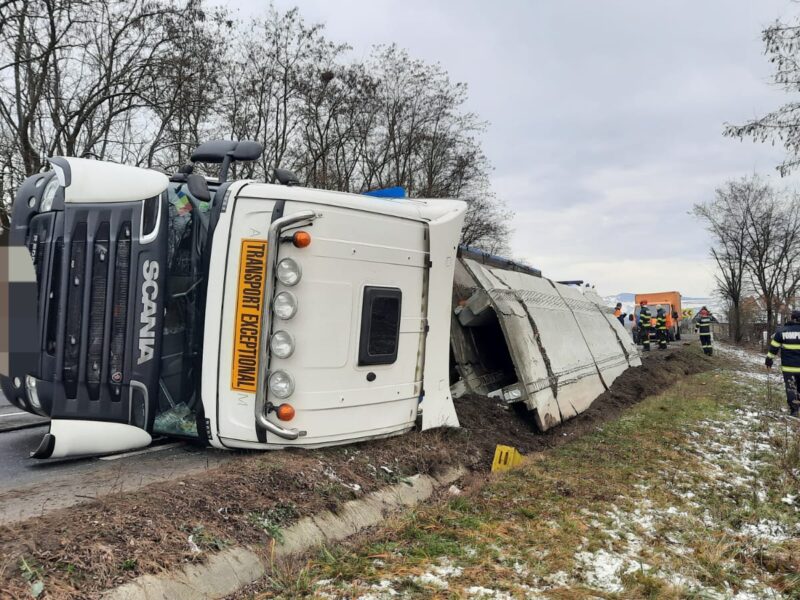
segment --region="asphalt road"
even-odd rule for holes
[[[7,399],[0,392],[0,433],[6,431],[39,423],[42,424],[47,424],[47,419],[23,411],[9,403]]]
[[[153,482],[176,478],[217,466],[235,458],[237,454],[214,451],[168,440],[157,441],[156,445],[129,456],[100,459],[96,458],[39,460],[29,458],[30,452],[36,449],[47,430],[48,420],[22,411],[12,405],[0,393],[0,524],[36,516],[46,511],[64,507],[116,492],[133,490]]]
[[[170,440],[166,440],[129,456],[123,455],[101,459],[97,458],[40,460],[29,459],[29,453],[36,448],[47,429],[45,425],[11,431],[0,432],[0,524],[36,516],[44,512],[68,506],[117,492],[134,490],[153,482],[174,479],[221,465],[238,457],[239,453],[216,451]]]

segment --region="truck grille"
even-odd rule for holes
[[[47,353],[55,356],[57,345],[58,325],[61,319],[59,318],[60,294],[60,288],[62,261],[64,242],[62,237],[58,237],[55,243],[52,262],[52,274],[51,279],[52,285],[48,286],[46,281],[39,279],[40,289],[40,298],[43,291],[47,292],[49,286],[49,291],[47,299],[47,322],[45,334],[45,348]]]
[[[89,334],[86,370],[87,387],[90,399],[95,400],[99,398],[99,390],[103,365],[103,347],[105,324],[105,312],[108,272],[109,246],[109,223],[103,222],[99,227],[95,239],[92,262],[92,277],[88,336]]]
[[[127,322],[130,268],[131,233],[129,223],[124,223],[117,242],[117,247],[115,267],[116,272],[113,305],[113,310],[111,332],[109,381],[112,385],[112,389],[118,397],[121,390],[120,385],[123,379],[125,340]]]
[[[87,241],[87,228],[86,223],[78,223],[75,228],[70,246],[69,278],[67,284],[67,301],[65,333],[63,351],[64,351],[63,378],[67,398],[75,398],[77,394],[78,375],[81,344],[81,330],[86,264],[85,256]]]
[[[80,384],[84,382],[89,401],[102,399],[101,387],[105,380],[110,387],[112,399],[119,400],[125,378],[125,345],[128,324],[132,234],[130,220],[115,224],[94,218],[78,219],[70,225],[71,235],[56,238],[53,242],[50,276],[45,280],[39,279],[40,297],[46,304],[44,335],[45,351],[60,363],[60,372],[66,398],[74,399],[80,396]],[[115,236],[111,237],[112,227],[117,230]]]

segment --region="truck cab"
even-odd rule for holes
[[[52,171],[30,177],[19,189],[13,208],[11,233],[7,238],[11,285],[8,365],[0,379],[3,392],[19,408],[51,418],[50,430],[32,456],[43,458],[124,451],[148,445],[156,433],[196,437],[218,448],[260,449],[325,446],[404,433],[419,422],[423,428],[458,425],[449,390],[449,334],[453,271],[466,205],[461,201],[378,198],[303,188],[289,172],[277,172],[276,183],[226,180],[231,164],[258,158],[262,149],[254,142],[215,141],[197,147],[192,162],[219,165],[218,178],[202,177],[191,165],[169,177],[156,171],[92,160],[51,157]]]
[[[681,340],[680,328],[682,315],[681,294],[675,290],[670,292],[644,293],[635,295],[635,319],[639,322],[640,304],[643,301],[647,301],[649,311],[653,320],[652,325],[655,326],[655,318],[659,309],[663,309],[665,313],[669,341]]]

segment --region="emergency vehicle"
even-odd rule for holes
[[[635,317],[638,323],[639,318],[640,304],[642,301],[646,301],[650,312],[652,321],[651,334],[655,340],[655,318],[659,308],[663,309],[665,314],[669,341],[681,340],[681,333],[680,329],[683,316],[683,310],[681,304],[682,298],[680,292],[674,291],[669,292],[645,293],[635,295]]]

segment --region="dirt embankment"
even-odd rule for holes
[[[460,463],[477,472],[488,472],[496,444],[511,445],[526,453],[544,450],[565,443],[602,422],[616,418],[626,407],[662,390],[680,377],[710,368],[715,364],[694,350],[680,346],[665,353],[651,352],[641,368],[627,370],[584,414],[548,432],[538,434],[531,423],[497,401],[481,397],[469,397],[455,401],[462,429],[422,432],[340,448],[246,454],[224,467],[178,480],[151,485],[136,492],[113,495],[82,505],[63,509],[17,524],[0,527],[0,590],[12,597],[29,597],[31,582],[43,581],[47,597],[68,598],[96,597],[98,592],[143,574],[157,572],[185,562],[202,561],[205,554],[233,544],[267,544],[283,525],[325,508],[335,510],[337,505],[415,473],[434,473],[449,465]]]
[[[646,397],[657,394],[680,378],[713,368],[716,363],[690,346],[673,346],[666,352],[652,351],[645,356],[642,367],[627,370],[584,413],[544,433],[536,431],[532,423],[516,414],[501,403],[484,397],[468,397],[456,401],[456,407],[465,435],[471,438],[480,449],[483,456],[493,456],[495,444],[505,444],[514,446],[524,453],[546,450],[571,440],[596,426],[600,422],[616,419],[624,409],[637,403]]]

